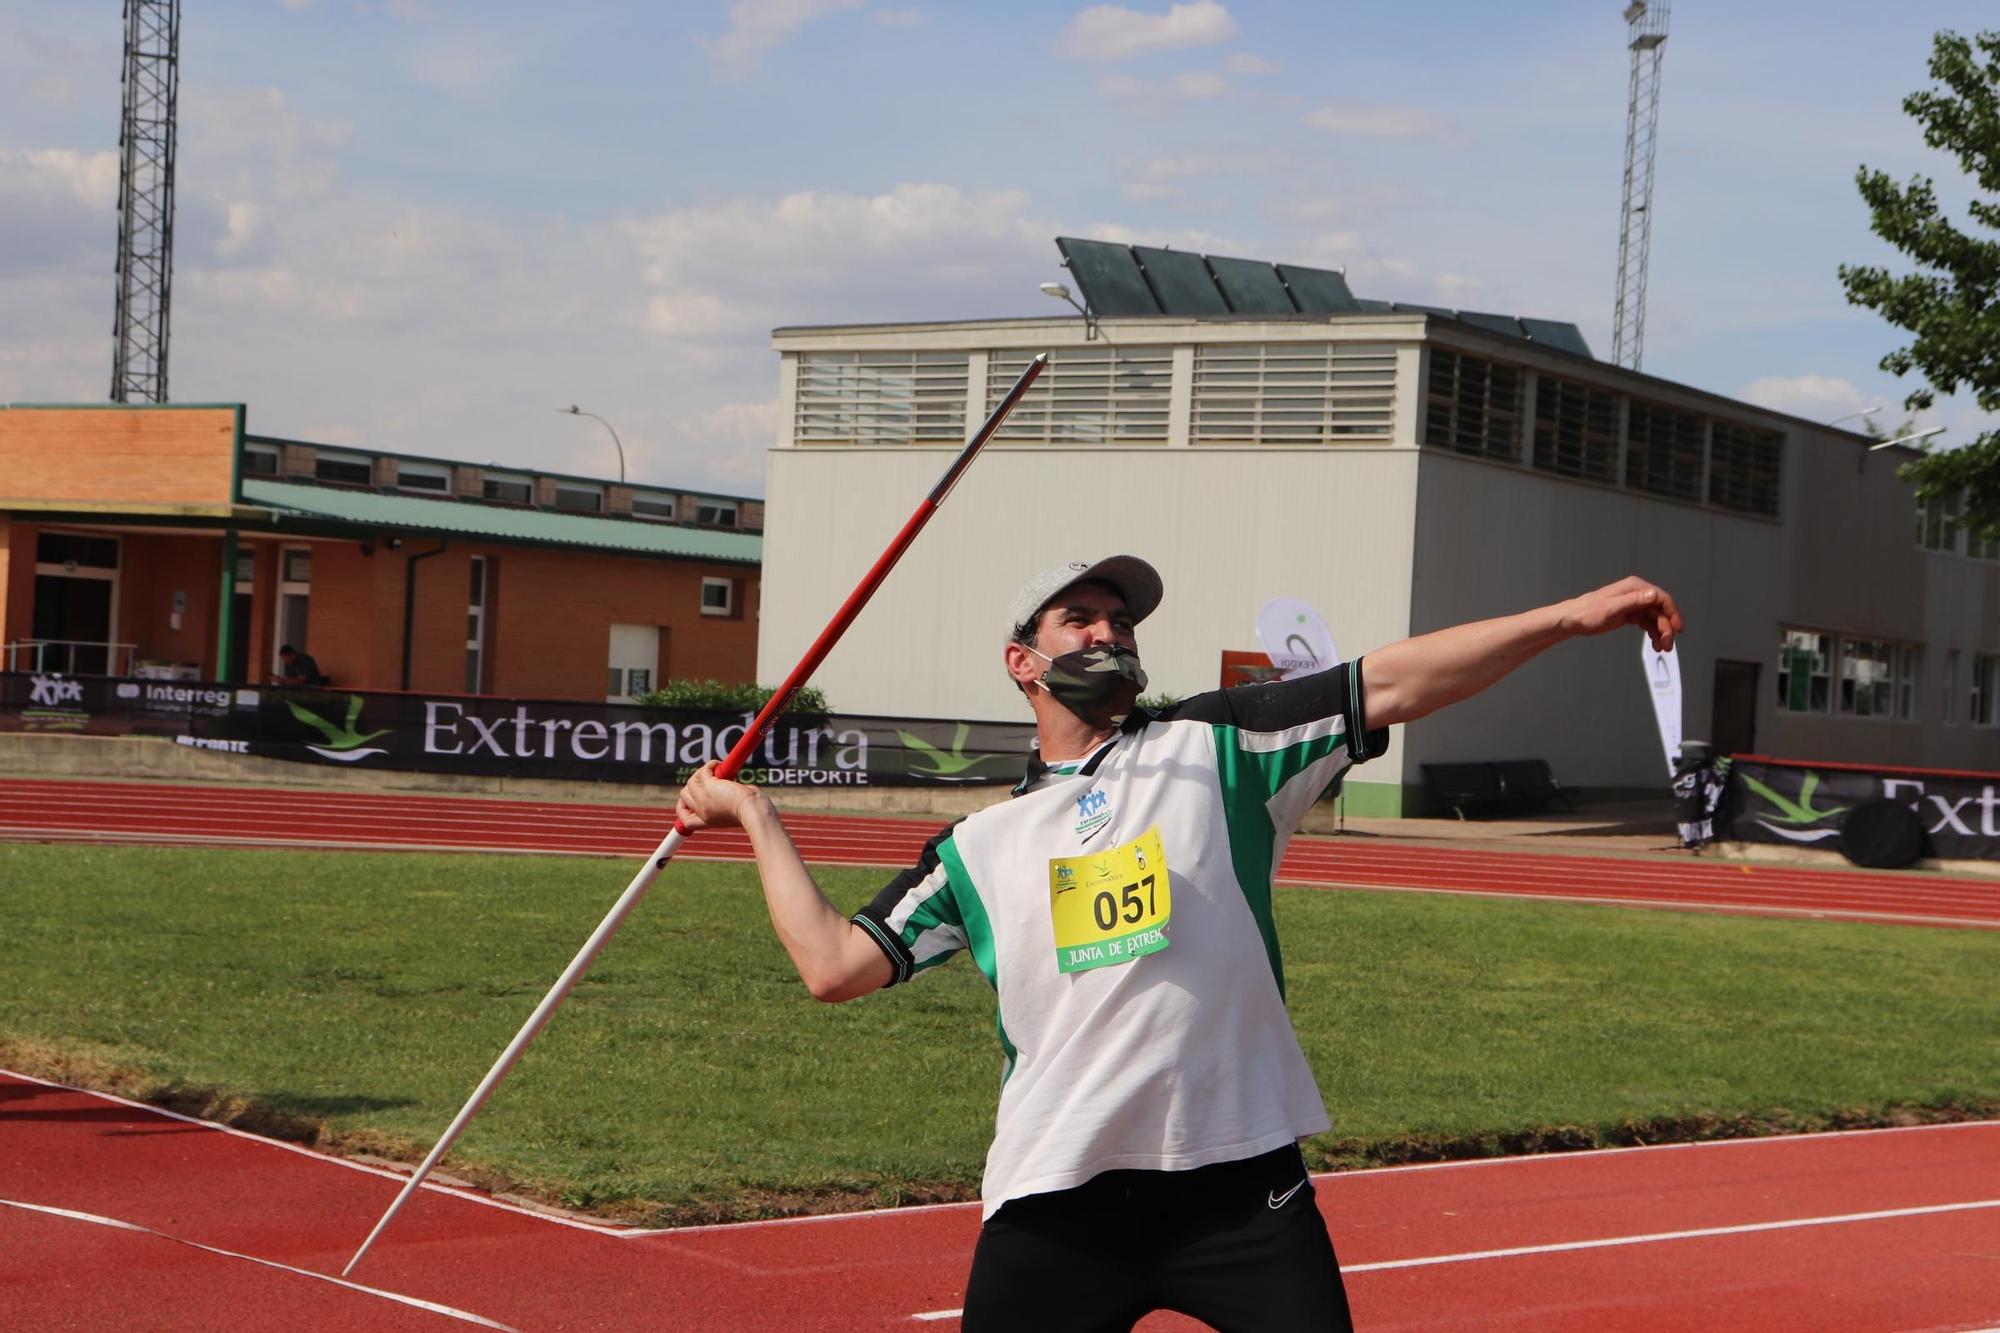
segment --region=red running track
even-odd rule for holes
[[[303,847],[402,848],[644,857],[670,827],[670,813],[655,807],[273,788],[199,787],[92,781],[0,779],[0,839]],[[2000,880],[1919,872],[1881,873],[1670,859],[1464,849],[1372,839],[1302,837],[1290,843],[1278,879],[1287,884],[1556,898],[1564,900],[1751,914],[2000,929]],[[937,824],[930,820],[791,813],[785,819],[806,859],[817,864],[897,867],[913,863]],[[681,859],[748,860],[748,842],[738,830],[716,830],[689,840]]]
[[[280,1327],[324,1330],[563,1329],[953,1329],[977,1225],[976,1204],[651,1233],[575,1224],[427,1184],[345,1287],[332,1280],[399,1186],[389,1173],[100,1096],[0,1073],[0,1304],[7,1327],[42,1329]],[[1343,1262],[1358,1325],[1366,1330],[1964,1330],[2000,1327],[2000,1121],[1527,1158],[1318,1176],[1314,1187]],[[1141,1326],[1150,1331],[1193,1327],[1180,1317],[1154,1316]]]

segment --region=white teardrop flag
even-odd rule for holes
[[[1266,653],[1287,679],[1314,674],[1339,664],[1340,658],[1331,631],[1322,617],[1301,599],[1279,596],[1266,604],[1257,615],[1256,632]]]
[[[1682,739],[1682,683],[1676,648],[1663,653],[1656,651],[1649,640],[1641,637],[1642,658],[1669,774],[1673,776],[1678,752]]]

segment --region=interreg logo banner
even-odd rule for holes
[[[2000,859],[2000,774],[1993,775],[1778,764],[1738,758],[1730,771],[1730,781],[1736,792],[1733,835],[1741,840],[1802,845],[1836,845],[1846,813],[1866,801],[1891,800],[1907,804],[1918,816],[1927,834],[1926,855],[1940,859]]]

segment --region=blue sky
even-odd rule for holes
[[[965,4],[788,0],[647,4],[610,0],[190,0],[185,4],[171,387],[178,401],[246,401],[253,431],[411,452],[610,474],[617,464],[602,430],[553,409],[575,401],[617,423],[637,480],[759,494],[775,421],[775,325],[1057,313],[1036,284],[1060,278],[1053,236],[1066,233],[1344,267],[1362,295],[1574,320],[1608,354],[1628,69],[1621,0],[1391,3]],[[1921,85],[1932,32],[1993,23],[1988,3],[1683,4],[1666,46],[1645,369],[1658,375],[1826,420],[1881,401],[1890,422],[1906,389],[1875,368],[1898,333],[1841,297],[1838,264],[1896,260],[1872,235],[1852,181],[1858,164],[1936,176],[1948,202],[1965,197],[1954,166],[1924,148],[1899,99]],[[121,27],[114,2],[0,0],[0,401],[101,401],[109,381]],[[1969,404],[1943,401],[1933,416],[1961,440],[1984,419]]]

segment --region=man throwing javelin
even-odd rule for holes
[[[1282,964],[1271,909],[1273,871],[1309,806],[1354,764],[1383,752],[1387,729],[1474,695],[1561,640],[1638,626],[1664,651],[1684,626],[1671,595],[1635,576],[1553,606],[1413,637],[1318,675],[1203,694],[1156,711],[1134,707],[1145,686],[1134,629],[1163,599],[1161,578],[1143,559],[1119,556],[1061,566],[1030,579],[1011,607],[1004,665],[1034,711],[1038,740],[1014,799],[967,816],[931,840],[918,861],[850,919],[820,892],[764,792],[699,770],[683,789],[676,814],[688,829],[737,824],[750,836],[776,934],[816,998],[838,1002],[906,981],[966,950],[996,991],[1004,1072],[962,1325],[965,1330],[1125,1330],[1152,1309],[1176,1309],[1226,1331],[1351,1328],[1338,1265],[1296,1142],[1331,1126],[1284,1009]]]

